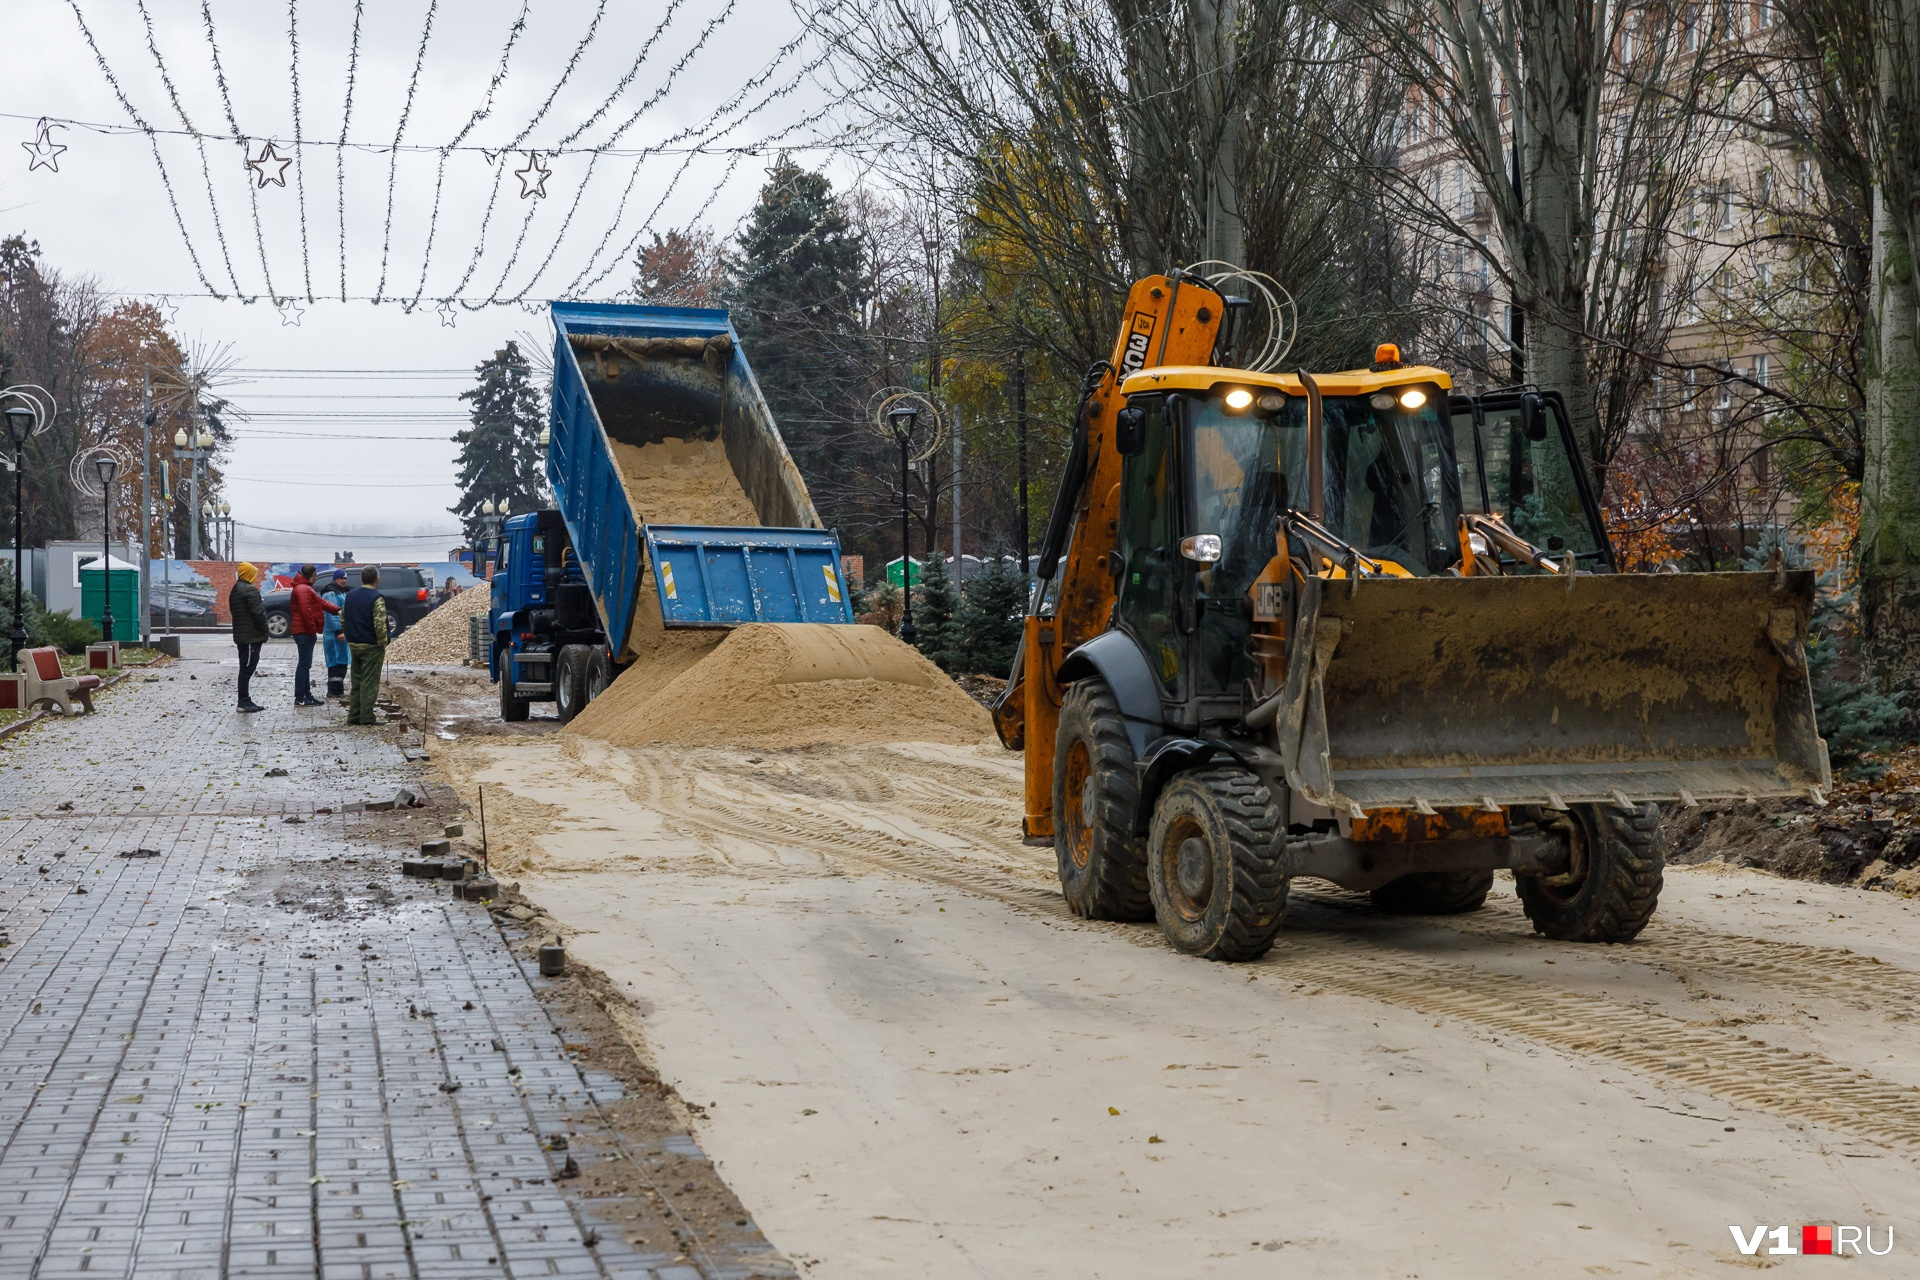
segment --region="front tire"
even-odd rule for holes
[[[1450,872],[1428,872],[1408,874],[1372,890],[1369,895],[1376,909],[1395,914],[1438,915],[1466,913],[1482,908],[1494,881],[1493,870],[1467,870]]]
[[[510,655],[503,651],[500,662],[500,710],[502,720],[506,722],[522,722],[528,720],[531,700],[517,697],[513,693],[512,660]]]
[[[1071,685],[1063,703],[1056,738],[1052,803],[1058,873],[1066,903],[1075,914],[1090,919],[1137,921],[1153,918],[1143,842],[1132,833],[1139,797],[1133,750],[1117,703],[1104,680],[1090,676]]]
[[[286,638],[290,633],[291,628],[290,613],[278,610],[268,611],[266,618],[266,627],[269,637],[276,640]]]
[[[1612,943],[1629,941],[1640,933],[1655,910],[1663,879],[1664,841],[1658,807],[1650,803],[1630,812],[1612,806],[1574,805],[1570,813],[1559,816],[1557,825],[1566,833],[1571,846],[1568,872],[1553,877],[1516,875],[1516,888],[1526,914],[1537,932],[1555,940]]]
[[[1283,922],[1289,882],[1283,873],[1284,829],[1281,808],[1259,777],[1236,768],[1206,768],[1179,775],[1160,795],[1147,845],[1152,902],[1164,936],[1177,951],[1213,960],[1240,961],[1257,959],[1268,951]]]

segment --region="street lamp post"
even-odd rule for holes
[[[201,560],[200,520],[202,515],[199,491],[199,463],[209,456],[215,439],[205,428],[195,428],[191,434],[185,429],[177,430],[174,437],[175,452],[190,463],[188,508],[191,522],[189,542],[191,560]]]
[[[35,428],[37,415],[33,409],[15,405],[4,410],[8,435],[14,454],[15,499],[12,622],[9,641],[9,662],[12,670],[19,671],[19,653],[26,647],[27,639],[24,623],[22,580],[24,444]]]
[[[103,510],[103,552],[101,563],[102,609],[102,639],[110,643],[114,640],[114,622],[111,610],[111,558],[110,553],[111,483],[117,468],[117,460],[109,455],[103,454],[92,459],[100,482]]]
[[[901,519],[902,541],[903,615],[899,638],[912,645],[918,635],[912,619],[912,590],[910,548],[910,510],[908,492],[910,469],[910,448],[919,410],[909,406],[900,406],[887,413],[889,426],[900,449],[901,461]]]

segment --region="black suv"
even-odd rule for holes
[[[380,577],[379,588],[388,603],[391,640],[431,611],[437,601],[431,576],[414,567],[397,565],[377,565]],[[262,593],[269,635],[276,639],[288,637],[291,626],[290,606],[292,589],[276,589]],[[344,565],[349,590],[359,587],[363,565]],[[323,589],[330,579],[334,566],[319,567],[315,590]]]

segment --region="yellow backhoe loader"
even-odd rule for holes
[[[1112,358],[1088,375],[1069,459],[1040,549],[1022,648],[994,720],[1002,742],[1025,753],[1025,838],[1055,847],[1065,901],[1082,917],[1156,920],[1175,949],[1221,961],[1257,958],[1273,944],[1292,877],[1317,877],[1370,895],[1384,910],[1440,914],[1479,908],[1498,868],[1510,869],[1534,929],[1552,938],[1616,943],[1636,936],[1654,912],[1664,867],[1660,804],[1795,795],[1823,802],[1831,771],[1814,720],[1804,645],[1815,583],[1809,571],[1620,575],[1561,397],[1549,389],[1457,397],[1444,370],[1404,363],[1388,344],[1368,369],[1311,376],[1224,368],[1245,303],[1179,272],[1134,285]]]

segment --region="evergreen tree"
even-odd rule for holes
[[[775,419],[825,525],[844,529],[865,521],[876,499],[889,491],[873,477],[894,474],[888,468],[893,455],[863,419],[870,391],[862,325],[866,291],[866,252],[829,180],[821,174],[805,171],[784,156],[774,164],[727,266],[723,298]]]
[[[1008,675],[1022,637],[1026,604],[1026,582],[1001,555],[990,557],[981,571],[966,587],[956,619],[956,668],[965,674]]]
[[[478,510],[483,501],[504,502],[511,516],[547,507],[543,450],[537,438],[545,425],[545,412],[530,364],[515,341],[511,340],[475,369],[478,385],[459,396],[470,403],[471,427],[452,438],[462,446],[458,461],[461,498],[450,510],[461,517],[465,539],[476,544],[485,532]]]
[[[915,645],[923,654],[946,670],[955,670],[956,617],[958,601],[953,580],[949,574],[943,557],[934,554],[920,569],[919,582],[914,591],[914,623],[916,630]]]

